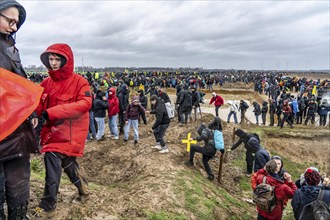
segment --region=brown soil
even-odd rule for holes
[[[84,171],[89,183],[91,194],[85,203],[72,203],[77,194],[75,187],[65,178],[61,183],[56,212],[56,219],[146,219],[146,215],[143,210],[150,210],[156,212],[163,210],[176,213],[182,213],[190,219],[197,219],[188,211],[184,209],[184,200],[173,190],[178,173],[188,168],[183,164],[188,158],[185,145],[181,143],[181,139],[186,139],[189,132],[196,134],[196,128],[201,122],[208,123],[214,118],[211,114],[205,114],[201,121],[191,123],[183,127],[178,126],[176,119],[170,124],[165,137],[170,153],[162,155],[156,150],[151,149],[155,142],[151,129],[154,119],[151,115],[147,126],[143,125],[139,126],[140,138],[138,146],[134,146],[132,134],[127,144],[123,145],[122,140],[116,141],[108,139],[101,142],[92,141],[86,144],[84,157],[79,159],[79,164]],[[287,132],[279,133],[266,132],[263,141],[270,151],[280,152],[291,160],[299,163],[303,160],[306,164],[310,162],[318,164],[320,169],[324,170],[326,174],[330,175],[329,156],[330,156],[329,133],[326,129],[322,133],[311,132],[305,128],[296,128]],[[238,167],[233,167],[232,161],[242,157],[245,150],[241,147],[224,157],[226,162],[223,166],[223,183],[222,187],[238,199],[251,199],[251,195],[242,196],[239,181],[244,178],[243,169]],[[215,91],[228,98],[233,96],[235,99],[262,100],[265,98],[249,90],[245,91],[236,91],[220,89]],[[42,196],[43,180],[32,178],[30,207],[35,207]],[[232,136],[234,125],[223,122],[224,138],[227,147],[231,146],[233,142]],[[230,213],[225,209],[219,207],[214,210],[214,219],[229,219]],[[200,154],[196,154],[195,165],[194,169],[206,177]],[[219,155],[210,161],[211,166],[217,178],[217,172],[219,164]],[[250,212],[255,213],[254,205],[249,205]],[[244,216],[241,209],[237,208],[236,213]],[[256,128],[253,126],[243,128],[247,130]],[[169,94],[175,91],[168,90]],[[206,96],[211,96],[209,91]],[[215,179],[213,184],[217,184]]]

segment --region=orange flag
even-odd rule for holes
[[[35,109],[39,103],[41,95],[43,91],[42,87],[20,76],[5,69],[0,68],[0,141],[4,139],[18,128],[20,124],[30,116]]]

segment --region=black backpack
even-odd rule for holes
[[[320,190],[317,199],[310,203],[304,206],[301,213],[299,217],[299,220],[305,220],[303,219],[314,220],[330,220],[330,209],[328,205],[323,201],[324,192],[321,188]]]

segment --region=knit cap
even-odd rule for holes
[[[318,185],[320,183],[321,177],[318,171],[316,170],[318,169],[308,168],[305,172],[304,176],[305,182],[309,185]]]

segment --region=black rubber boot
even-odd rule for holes
[[[8,220],[27,220],[29,219],[27,215],[27,210],[28,204],[24,205],[23,205],[16,207],[8,207]]]

